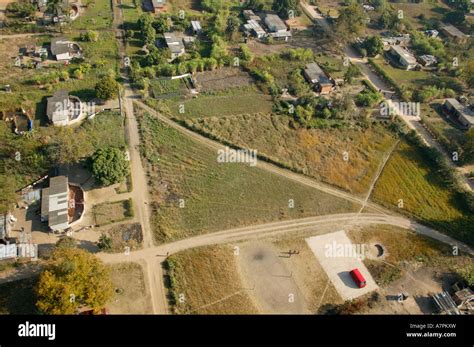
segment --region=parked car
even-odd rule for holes
[[[358,286],[360,288],[362,288],[366,286],[366,281],[365,279],[357,268],[350,271],[350,274],[354,281]]]

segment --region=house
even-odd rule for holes
[[[41,214],[41,220],[48,223],[49,228],[53,231],[61,231],[67,229],[69,226],[68,210],[69,206],[69,191],[68,178],[65,176],[58,176],[50,178],[49,187],[42,189]]]
[[[153,13],[157,14],[158,13],[162,12],[164,9],[165,8],[166,0],[151,0],[152,3]]]
[[[185,52],[185,48],[181,38],[179,38],[174,34],[176,33],[165,33],[164,35],[166,43],[171,53],[171,60],[173,60],[178,57],[184,54]]]
[[[474,126],[474,112],[468,107],[460,103],[457,99],[453,98],[449,98],[445,100],[444,105],[443,105],[448,114],[452,116],[456,119],[467,129],[468,129]]]
[[[414,55],[404,48],[398,45],[394,45],[396,46],[391,46],[390,51],[390,52],[401,66],[408,70],[414,69],[418,64],[416,59]]]
[[[304,75],[308,82],[314,85],[316,90],[321,94],[328,94],[332,91],[333,87],[333,83],[319,66],[317,63],[313,62],[306,65],[304,71]]]
[[[264,38],[267,35],[265,31],[260,25],[258,21],[252,19],[247,21],[247,23],[243,25],[244,31],[246,33],[249,35],[252,35],[260,39]]]
[[[194,34],[197,35],[201,33],[202,31],[201,25],[199,21],[191,21],[191,23],[192,29]]]
[[[275,39],[280,40],[288,41],[288,39],[292,36],[286,25],[283,21],[278,15],[272,14],[266,14],[264,18],[265,25],[266,25],[269,31],[269,36]]]
[[[251,10],[243,10],[243,15],[246,20],[252,20],[259,21],[261,20],[259,16],[258,16]]]
[[[418,57],[420,62],[423,66],[430,66],[438,64],[436,63],[438,62],[436,57],[432,55],[422,55]]]
[[[69,95],[66,90],[61,90],[54,93],[52,97],[47,98],[47,114],[48,118],[53,125],[58,126],[65,126],[69,124],[72,120],[78,119],[82,112],[82,105],[81,100],[77,97]]]
[[[441,28],[441,30],[446,37],[453,40],[458,43],[467,43],[469,36],[465,34],[458,29],[454,26],[450,24],[443,24]]]
[[[54,38],[51,42],[50,50],[53,56],[55,56],[56,60],[61,61],[68,61],[74,58],[82,58],[82,51],[78,44],[75,43],[64,38]]]
[[[274,14],[266,14],[264,18],[264,22],[270,32],[282,32],[287,31],[287,28],[285,23],[281,19],[278,15]]]

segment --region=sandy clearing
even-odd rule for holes
[[[348,254],[343,254],[343,256],[327,254],[327,247],[333,245],[349,245],[354,246],[343,230],[323,235],[307,238],[306,241],[334,285],[337,291],[345,301],[356,298],[379,288],[378,287],[366,267],[361,260]],[[366,280],[367,284],[364,288],[358,288],[349,274],[350,270],[358,268]]]

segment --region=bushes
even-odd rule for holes
[[[408,102],[410,98],[406,90],[405,90],[401,87],[386,73],[384,69],[377,64],[373,59],[369,58],[368,61],[370,65],[374,68],[376,72],[380,75],[394,88],[396,92],[403,100],[404,101]]]
[[[356,105],[360,107],[372,107],[376,104],[382,99],[382,95],[378,92],[373,91],[369,89],[365,89],[360,93],[356,96],[355,101]]]

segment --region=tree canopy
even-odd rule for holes
[[[36,290],[37,296],[36,306],[42,313],[49,314],[75,314],[80,308],[85,307],[89,308],[97,312],[105,306],[113,293],[110,271],[98,258],[84,250],[72,248],[57,248],[53,253],[50,262],[41,273]]]
[[[101,99],[103,100],[107,100],[117,98],[120,85],[112,76],[108,75],[107,76],[103,76],[97,83],[95,87],[96,96]]]
[[[96,151],[92,157],[92,172],[95,179],[105,186],[121,182],[125,179],[129,171],[129,164],[125,157],[124,153],[121,149],[113,147],[107,147]]]

